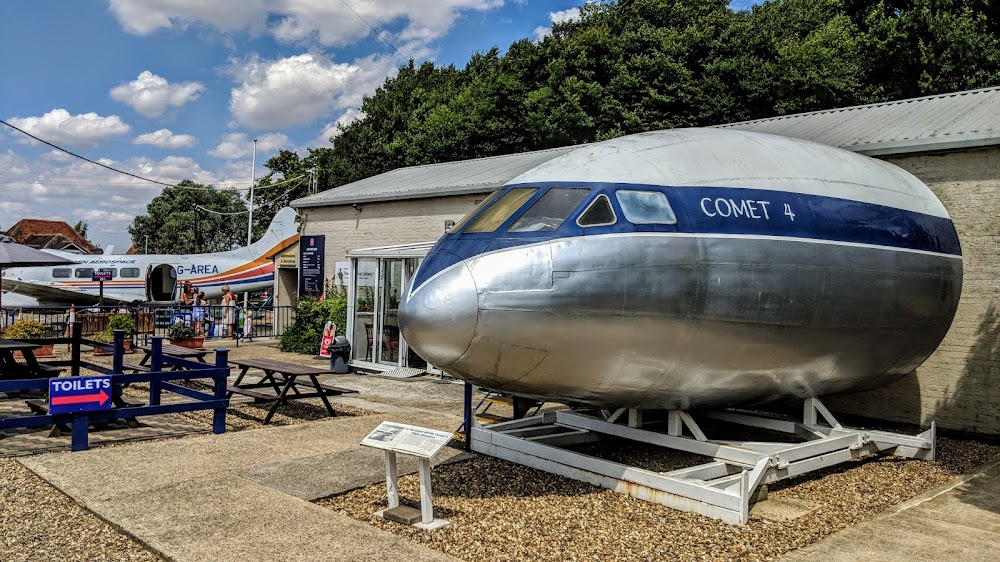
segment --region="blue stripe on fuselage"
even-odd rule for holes
[[[508,185],[504,189],[527,186],[539,187],[539,191],[493,233],[450,233],[441,238],[428,254],[414,279],[414,288],[448,266],[485,252],[562,238],[611,233],[656,232],[769,236],[852,243],[915,250],[959,256],[961,251],[958,235],[950,219],[881,205],[839,198],[774,190],[709,187],[671,187],[601,183],[589,184],[552,182],[541,184]],[[558,229],[548,232],[526,232],[510,233],[505,230],[532,204],[552,187],[576,187],[592,189],[591,193]],[[614,192],[621,189],[663,192],[667,197],[677,218],[677,225],[633,225],[625,219]],[[576,224],[577,217],[599,193],[608,195],[618,219],[615,225],[583,228]]]

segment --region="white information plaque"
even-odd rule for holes
[[[451,433],[413,426],[389,422],[383,422],[361,441],[361,445],[412,455],[428,459],[432,457],[454,437]]]

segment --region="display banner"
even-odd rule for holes
[[[307,296],[320,297],[324,292],[325,236],[308,236],[300,238],[299,251],[299,297]]]
[[[325,325],[321,341],[319,355],[323,357],[329,358],[331,355],[329,348],[333,343],[335,338],[336,326],[332,321],[327,321]]]

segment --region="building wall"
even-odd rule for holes
[[[931,188],[948,210],[960,236],[964,261],[964,277],[962,295],[955,319],[946,337],[935,353],[912,374],[889,386],[870,392],[825,399],[834,410],[884,419],[929,424],[933,419],[943,428],[987,434],[1000,434],[1000,197],[1000,148],[991,149],[934,155],[883,158],[915,175]]]
[[[367,203],[360,205],[360,213],[348,205],[300,209],[299,213],[303,218],[303,235],[325,235],[327,276],[332,274],[333,263],[345,260],[348,250],[400,244],[434,241],[444,235],[444,224],[446,220],[457,221],[489,194],[459,196]]]

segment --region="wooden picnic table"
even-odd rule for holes
[[[331,369],[313,367],[269,359],[237,359],[229,362],[242,368],[234,383],[227,387],[227,397],[231,397],[234,393],[252,397],[261,402],[274,401],[263,422],[267,425],[280,404],[292,399],[300,399],[317,397],[321,398],[330,416],[335,418],[336,414],[327,397],[358,392],[354,390],[321,384],[318,379],[318,375],[334,373]],[[251,368],[261,369],[265,375],[258,384],[242,384],[243,378]],[[316,392],[300,392],[296,386],[311,387]],[[275,394],[263,393],[258,389],[271,388]],[[308,377],[309,383],[297,381],[297,377]]]
[[[32,352],[42,346],[37,344],[15,340],[0,339],[0,378],[47,378],[59,375],[62,369],[50,365],[40,364],[34,356]],[[20,351],[24,360],[23,364],[14,357],[14,351]]]
[[[161,354],[182,359],[193,359],[201,363],[207,363],[205,356],[213,351],[212,349],[198,348],[193,348],[163,343],[161,349]],[[137,345],[136,348],[145,352],[143,359],[137,364],[125,363],[124,368],[136,371],[149,371],[148,365],[152,352],[152,345]],[[178,368],[174,366],[174,371]]]

